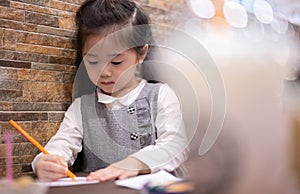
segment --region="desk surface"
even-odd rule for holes
[[[71,186],[55,187],[50,187],[47,194],[120,194],[138,194],[141,192],[140,191],[119,186],[115,185],[114,181],[109,181],[107,182],[103,182],[94,184],[76,185]],[[77,177],[78,176],[84,176],[88,175],[88,173],[82,172],[76,172]]]
[[[58,187],[51,187],[48,192],[47,194],[103,194],[130,194],[138,194],[141,192],[140,191],[122,187],[115,185],[114,181],[110,181],[108,182],[99,183],[95,184],[79,185],[74,186]]]

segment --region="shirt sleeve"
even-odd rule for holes
[[[156,120],[155,124],[157,129],[157,135],[158,137],[155,142],[155,145],[150,145],[131,155],[131,156],[136,158],[143,162],[151,168],[151,172],[155,172],[161,169],[172,171],[179,167],[187,158],[189,153],[188,143],[181,110],[179,101],[176,95],[172,89],[167,85],[165,84],[160,87],[158,98],[158,108]]]
[[[64,118],[57,132],[50,140],[46,145],[45,148],[50,154],[54,154],[62,156],[70,167],[73,164],[76,158],[78,153],[82,150],[82,143],[83,133],[82,126],[81,113],[80,102],[81,104],[80,98],[77,98],[70,106],[64,115]],[[32,163],[32,168],[35,173],[35,166],[38,159],[43,153],[39,153],[34,159]]]

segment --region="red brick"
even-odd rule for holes
[[[54,35],[58,36],[74,38],[76,34],[76,31],[75,30],[71,30],[65,29],[57,28],[46,26],[38,26],[38,33],[45,34]]]
[[[58,13],[58,11],[51,9],[48,8],[50,7],[45,7],[32,4],[24,3],[15,1],[11,1],[11,5],[10,7],[18,9],[20,9],[28,11],[32,11],[34,12],[47,14],[52,15],[57,15]]]
[[[0,58],[3,59],[15,61],[24,61],[39,62],[43,63],[48,62],[48,56],[46,55],[30,53],[26,53],[11,51],[4,50],[0,50]]]
[[[12,29],[21,31],[25,31],[36,32],[37,30],[37,25],[33,24],[25,23],[24,22],[8,20],[4,19],[0,19],[0,26],[1,28]]]
[[[32,128],[31,133],[34,138],[38,141],[41,142],[45,142],[49,141],[49,140],[57,131],[60,125],[60,122],[36,122],[32,124]]]
[[[16,121],[48,121],[48,117],[47,113],[43,112],[35,113],[37,112],[0,112],[0,121],[9,121],[10,119],[14,119]]]
[[[80,6],[75,4],[69,3],[68,3],[61,1],[54,0],[50,0],[50,7],[56,9],[66,11],[72,12],[76,12],[79,7]]]
[[[0,5],[1,6],[10,7],[10,1],[8,0],[1,0]]]
[[[31,67],[31,63],[29,62],[12,61],[4,60],[0,60],[0,66],[3,67],[10,67],[23,68],[27,68],[27,69]]]
[[[3,49],[10,50],[16,50],[17,45],[16,47],[17,33],[15,31],[11,30],[5,30],[2,38],[3,45]]]
[[[49,63],[59,64],[70,65],[75,65],[75,58],[65,57],[49,56]]]
[[[40,102],[17,102],[13,103],[0,103],[0,107],[3,107],[7,109],[7,110],[20,111],[66,111],[70,104],[71,103],[58,103],[52,102],[54,103]]]
[[[3,67],[0,67],[0,76],[2,80],[17,80],[17,70],[15,69],[11,69]]]
[[[75,73],[77,69],[77,67],[75,66],[66,65],[56,64],[39,63],[34,63],[36,62],[32,63],[32,67],[30,68],[35,69],[43,70],[60,71],[69,72],[73,72]],[[1,61],[0,63],[1,65]]]
[[[12,90],[0,89],[0,93],[1,93],[0,97],[0,101],[20,101],[22,96],[22,91],[18,90]]]
[[[51,82],[61,82],[61,81],[63,78],[63,72],[53,71],[36,70],[26,69],[19,69],[18,72],[18,80],[25,81],[34,81]]]
[[[80,5],[84,2],[86,1],[84,0],[64,0],[64,2],[68,2],[68,3]]]
[[[55,47],[50,47],[38,45],[28,44],[18,43],[16,46],[16,50],[22,52],[27,52],[43,54],[52,55],[59,55],[61,54],[61,50],[59,48]]]
[[[11,8],[3,7],[0,6],[0,18],[5,19],[15,20],[20,21],[25,21],[25,12],[23,10],[19,10]]]
[[[59,17],[59,27],[64,29],[75,30],[76,28],[75,18],[75,14],[60,14]]]
[[[41,5],[39,6],[49,7],[49,0],[15,0],[13,1],[17,1],[28,4]]]
[[[12,109],[12,107],[13,103],[9,102],[0,102],[0,110],[3,111],[11,111]]]
[[[33,12],[25,11],[25,20],[27,23],[31,23],[41,25],[51,26],[54,27],[58,27],[59,25],[58,21],[58,17],[57,16],[53,16],[45,14],[37,13]]]
[[[57,47],[62,48],[74,48],[74,41],[73,39],[55,36],[48,35],[42,34],[30,33],[24,32],[20,32],[19,34],[18,32],[17,42],[22,43],[26,43],[40,45]]]

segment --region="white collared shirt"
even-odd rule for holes
[[[120,109],[129,105],[133,103],[138,96],[145,85],[146,84],[146,80],[141,80],[137,87],[135,88],[131,91],[123,96],[119,98],[107,95],[100,92],[98,88],[97,96],[98,94],[98,101],[99,103],[108,104],[106,105],[110,104],[111,105],[111,109],[116,110]]]
[[[136,158],[148,165],[152,172],[162,169],[169,171],[172,171],[180,166],[188,157],[188,142],[187,140],[179,101],[176,95],[168,85],[164,84],[159,88],[157,116],[155,124],[157,129],[157,138],[154,145],[149,145],[133,154],[130,156]],[[81,99],[77,97],[65,113],[65,116],[58,131],[50,140],[45,147],[50,153],[59,155],[66,159],[68,165],[72,165],[77,156],[77,153],[81,151],[82,147],[83,130],[81,112]],[[118,98],[106,95],[98,91],[98,102],[108,105],[115,110],[122,108],[131,104],[136,99],[146,83],[146,80],[142,80],[137,87],[122,97]],[[35,164],[38,158],[42,154],[38,154],[32,163],[32,166],[35,172]]]

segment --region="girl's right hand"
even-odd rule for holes
[[[42,181],[54,181],[67,176],[67,171],[68,169],[66,161],[60,156],[56,155],[46,154],[48,155],[41,155],[36,163],[36,171],[38,178]]]

